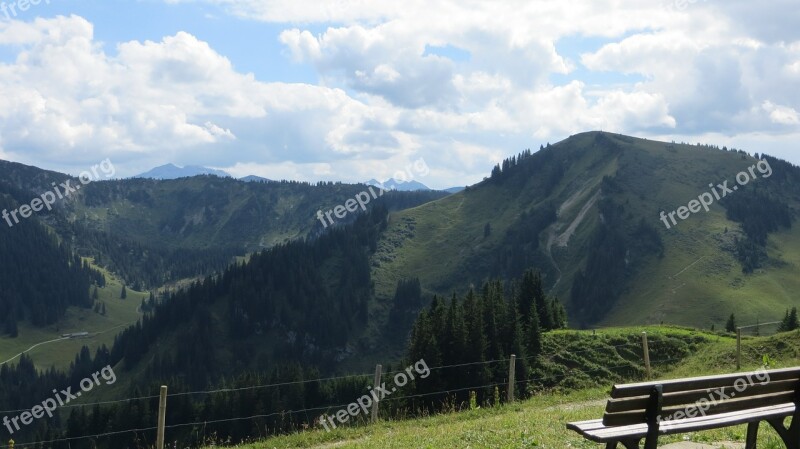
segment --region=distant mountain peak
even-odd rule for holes
[[[233,177],[225,171],[194,165],[188,165],[181,167],[171,163],[168,163],[135,176],[137,178],[146,178],[163,180],[197,176],[200,175],[213,175],[221,177]]]
[[[433,190],[418,181],[398,181],[393,178],[391,178],[382,183],[374,179],[369,179],[365,184],[382,188],[386,190],[408,191]]]
[[[272,180],[270,179],[255,175],[249,175],[238,179],[241,181],[248,182],[272,182]]]

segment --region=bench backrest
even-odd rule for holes
[[[603,417],[603,424],[607,426],[620,426],[652,422],[654,419],[660,422],[690,417],[748,410],[765,406],[798,402],[800,390],[800,367],[783,369],[769,370],[661,381],[618,385],[614,386]]]

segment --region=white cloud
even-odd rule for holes
[[[252,74],[241,74],[234,70],[229,60],[192,35],[181,31],[160,41],[126,42],[118,45],[116,54],[105,54],[93,38],[92,25],[82,18],[73,16],[25,23],[13,21],[0,24],[0,41],[21,46],[16,62],[0,65],[0,142],[3,151],[18,160],[80,167],[104,155],[113,154],[124,172],[126,160],[136,165],[127,174],[146,167],[137,166],[160,158],[163,162],[205,152],[216,152],[220,163],[229,160],[232,151],[241,162],[290,159],[321,160],[356,154],[381,142],[389,149],[396,148],[397,132],[391,129],[391,113],[384,108],[369,106],[348,96],[340,89],[302,84],[266,83],[257,81]]]
[[[762,105],[762,108],[769,113],[769,118],[773,123],[785,125],[795,125],[800,124],[800,114],[794,109],[790,107],[775,104],[769,101],[765,101]]]
[[[647,136],[669,135],[778,136],[796,144],[800,127],[800,42],[792,0],[773,0],[775,8],[742,0],[689,2],[685,8],[666,8],[663,1],[615,0],[564,2],[553,0],[465,1],[439,0],[396,2],[362,0],[164,0],[168,3],[207,3],[239,18],[281,24],[284,31],[277,37],[291,59],[314,68],[321,85],[260,82],[254,74],[238,72],[229,59],[191,32],[179,31],[155,41],[124,41],[107,53],[94,38],[92,24],[77,16],[0,23],[0,44],[19,52],[15,61],[0,66],[0,151],[18,158],[64,165],[110,153],[129,175],[163,162],[199,162],[274,178],[363,180],[390,177],[398,166],[423,154],[431,167],[429,183],[443,187],[456,183],[446,177],[458,174],[473,182],[480,179],[501,156],[594,128]],[[428,53],[431,48],[458,48],[466,57],[450,57],[447,51]]]

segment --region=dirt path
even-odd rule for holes
[[[744,449],[744,443],[730,442],[719,442],[707,444],[688,442],[679,442],[661,446],[661,449]]]
[[[553,292],[562,279],[562,273],[552,254],[552,246],[557,243],[561,247],[566,247],[571,237],[583,220],[591,207],[596,203],[600,193],[599,189],[584,205],[565,231],[561,235],[557,235],[559,223],[555,223],[548,228],[548,236],[546,246],[546,253],[552,265],[558,274],[558,278],[549,291]],[[567,199],[559,208],[557,214],[560,217],[564,211],[571,207],[584,193],[588,187],[585,186]]]
[[[565,231],[556,240],[559,246],[564,247],[568,245],[569,240],[577,228],[582,222],[589,210],[596,202],[600,194],[600,190],[598,190],[584,205],[576,217]]]

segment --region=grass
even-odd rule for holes
[[[20,322],[18,327],[19,333],[17,338],[0,337],[0,364],[24,351],[32,358],[37,368],[44,369],[54,366],[59,369],[66,370],[84,345],[93,353],[104,344],[110,349],[113,344],[115,335],[131,324],[135,323],[140,318],[139,305],[150,294],[143,292],[136,292],[127,287],[127,299],[123,300],[119,298],[122,286],[121,282],[108,272],[103,270],[107,280],[106,287],[98,289],[99,300],[106,304],[106,316],[95,313],[92,308],[69,307],[65,316],[55,324],[43,327],[36,327],[27,322]],[[58,340],[46,343],[29,350],[32,346],[60,338],[62,334],[81,332],[90,332],[90,337]]]
[[[542,395],[520,403],[457,413],[451,413],[413,420],[401,421],[384,421],[375,425],[336,429],[329,433],[322,431],[312,431],[269,439],[262,442],[235,446],[240,449],[339,448],[359,449],[452,448],[599,448],[603,446],[586,440],[576,433],[567,430],[564,425],[569,422],[600,418],[603,412],[608,392],[604,389],[592,389],[560,395]],[[745,434],[745,425],[728,428],[659,438],[661,444],[679,441],[713,442],[722,441],[743,441]],[[765,427],[760,431],[759,448],[768,449],[783,447],[774,431]]]
[[[514,404],[457,412],[453,412],[407,420],[385,420],[373,425],[358,425],[338,428],[330,432],[316,429],[235,446],[240,449],[330,448],[374,449],[381,448],[566,448],[602,448],[565,428],[567,422],[601,418],[611,382],[602,385],[567,392],[557,391],[546,392]],[[558,339],[578,335],[577,343],[598,339],[610,341],[638,337],[641,330],[646,330],[653,341],[669,338],[700,342],[689,356],[658,376],[663,379],[735,372],[735,339],[728,335],[714,334],[686,328],[662,327],[605,329],[594,335],[590,332],[563,331],[552,339],[552,344],[557,344]],[[773,360],[772,368],[800,365],[800,331],[768,337],[756,337],[743,339],[743,371],[758,368],[764,354]],[[682,441],[710,443],[728,441],[741,442],[745,439],[746,425],[660,438],[660,444]],[[760,427],[758,448],[763,449],[784,448],[776,433],[767,425]]]

